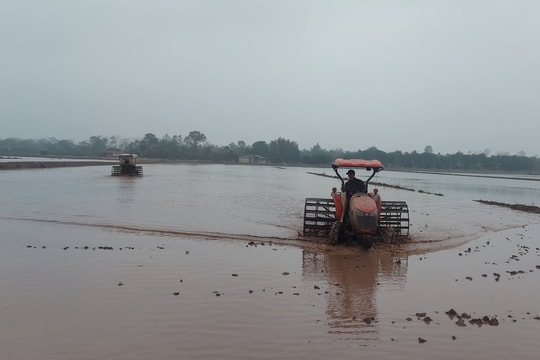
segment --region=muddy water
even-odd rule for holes
[[[380,187],[382,198],[408,201],[411,212],[413,238],[407,252],[377,248],[367,253],[348,248],[331,249],[300,239],[304,197],[325,196],[335,181],[305,173],[311,169],[206,165],[146,165],[143,179],[110,178],[108,167],[14,171],[0,174],[2,190],[0,208],[0,359],[262,359],[393,358],[496,359],[506,357],[536,360],[539,335],[540,225],[539,216],[475,203],[472,199],[525,203],[538,197],[538,184],[532,181],[480,180],[401,173],[380,174],[376,181],[443,193],[444,197]],[[470,319],[496,318],[498,324],[471,324]],[[446,314],[452,308],[460,317]]]

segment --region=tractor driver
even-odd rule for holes
[[[346,193],[347,198],[349,198],[354,194],[358,192],[366,193],[367,192],[366,187],[363,181],[355,177],[355,171],[351,169],[345,174],[347,174],[349,179],[344,185],[342,190]]]

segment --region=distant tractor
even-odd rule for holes
[[[111,175],[114,176],[143,176],[143,170],[142,166],[136,164],[137,154],[121,154],[118,156],[119,164],[112,166]]]
[[[305,203],[304,216],[304,234],[328,236],[328,244],[337,244],[353,238],[365,248],[370,248],[374,239],[379,238],[386,233],[390,232],[397,235],[409,235],[409,215],[407,203],[400,201],[382,201],[379,207],[368,193],[369,182],[375,174],[384,169],[380,161],[376,160],[350,159],[336,159],[332,165],[333,169],[340,181],[342,190],[345,184],[343,177],[339,174],[338,169],[343,168],[363,168],[372,173],[365,182],[365,188],[348,195],[344,192],[333,193],[331,198],[307,198]]]

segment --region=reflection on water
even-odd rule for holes
[[[338,334],[341,338],[363,340],[377,339],[378,335],[376,295],[379,287],[398,286],[405,283],[407,264],[406,259],[395,258],[389,255],[353,251],[348,253],[336,252],[324,252],[304,249],[302,254],[303,276],[307,279],[315,279],[324,275],[328,285],[328,289],[325,293],[327,300],[327,310],[329,333]],[[393,279],[381,286],[380,279]]]
[[[118,183],[118,203],[127,205],[132,204],[135,202],[136,191],[137,179],[130,177],[120,177]]]

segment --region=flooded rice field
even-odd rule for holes
[[[327,197],[337,180],[308,173],[313,172],[332,174],[331,169],[283,168],[252,166],[146,164],[143,178],[111,178],[109,166],[1,171],[0,228],[0,358],[11,359],[322,359],[335,358],[496,359],[503,358],[536,359],[540,330],[540,215],[475,202],[479,200],[535,205],[540,204],[540,178],[477,177],[382,171],[372,182],[405,187],[416,191],[378,185],[383,200],[407,201],[411,214],[410,240],[398,246],[378,245],[368,252],[352,247],[329,247],[302,237],[303,211],[305,197]]]

